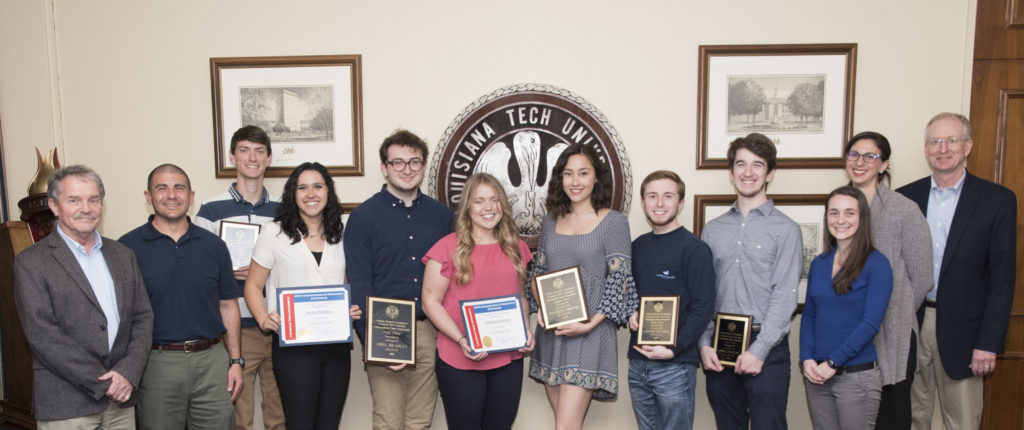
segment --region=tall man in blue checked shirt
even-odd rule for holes
[[[246,126],[235,131],[230,142],[230,160],[236,168],[236,181],[224,192],[204,202],[196,214],[194,224],[219,235],[222,220],[262,225],[272,221],[279,204],[278,199],[263,186],[265,172],[272,160],[272,149],[269,137],[260,127]],[[274,373],[271,352],[272,336],[261,331],[248,309],[242,296],[238,300],[241,316],[241,354],[245,364],[243,368],[244,385],[235,403],[235,430],[251,430],[254,419],[254,395],[257,377],[262,395],[261,411],[265,430],[285,430],[285,419]],[[249,268],[247,264],[233,271],[241,295]]]
[[[685,194],[685,184],[673,171],[658,170],[648,175],[641,184],[641,204],[652,231],[637,238],[632,245],[633,264],[632,269],[639,296],[679,296],[676,342],[674,346],[651,345],[637,346],[638,312],[634,312],[629,319],[631,334],[629,356],[629,386],[634,410],[640,430],[674,429],[687,430],[692,428],[694,417],[696,374],[699,357],[697,342],[711,318],[714,306],[715,278],[711,249],[678,222],[677,217],[683,205]]]
[[[380,148],[381,171],[387,182],[380,191],[353,210],[346,226],[343,239],[348,279],[351,286],[354,303],[363,305],[368,295],[416,301],[417,324],[416,365],[412,367],[368,365],[366,370],[373,400],[373,429],[427,429],[431,426],[438,390],[434,371],[436,329],[426,317],[419,303],[425,267],[421,260],[433,244],[452,231],[452,211],[443,204],[421,193],[419,189],[424,177],[428,148],[424,141],[409,131],[398,130],[384,140]],[[365,341],[365,319],[355,321],[356,331],[361,340]]]
[[[787,429],[786,412],[791,367],[788,339],[791,317],[796,307],[798,285],[802,269],[803,242],[799,226],[776,208],[765,192],[776,171],[776,150],[772,141],[764,135],[753,133],[731,142],[727,154],[730,178],[737,192],[737,199],[726,213],[708,222],[703,229],[702,238],[711,248],[714,258],[716,281],[715,311],[753,316],[753,328],[760,327],[746,352],[738,357],[734,368],[724,368],[712,346],[714,322],[709,323],[699,342],[702,364],[705,369],[707,394],[719,429],[748,429],[777,429]]]

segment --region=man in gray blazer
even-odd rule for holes
[[[96,230],[102,218],[103,185],[98,175],[88,167],[77,165],[58,170],[48,181],[48,205],[58,218],[56,231],[18,255],[14,262],[16,304],[33,357],[33,413],[40,429],[89,428],[135,429],[134,406],[139,398],[134,394],[140,382],[151,345],[153,314],[134,253],[124,245],[100,236]]]

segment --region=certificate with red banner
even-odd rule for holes
[[[352,322],[349,312],[351,299],[349,285],[339,285],[277,288],[278,309],[281,319],[279,334],[279,346],[288,346],[333,343],[352,343]]]
[[[517,350],[527,346],[527,328],[524,316],[520,295],[503,296],[476,300],[463,300],[459,302],[464,324],[464,332],[470,347],[474,353],[486,352],[490,353]]]

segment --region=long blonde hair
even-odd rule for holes
[[[499,197],[499,201],[501,208],[501,219],[494,229],[494,235],[503,252],[512,263],[517,273],[520,284],[526,281],[527,275],[519,252],[518,231],[513,220],[510,205],[502,185],[494,176],[486,173],[479,173],[471,176],[466,182],[460,197],[455,226],[455,230],[458,241],[453,257],[456,285],[464,285],[470,282],[474,276],[474,269],[470,257],[475,244],[472,234],[473,225],[469,213],[478,186],[483,184],[492,188]]]

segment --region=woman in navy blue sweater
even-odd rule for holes
[[[881,376],[877,364],[877,353],[872,340],[878,331],[887,307],[893,284],[892,270],[886,258],[871,245],[870,222],[870,208],[863,193],[850,185],[833,190],[827,201],[825,219],[827,225],[826,252],[813,259],[808,276],[808,286],[800,333],[800,356],[810,414],[815,429],[873,429],[881,396]]]

